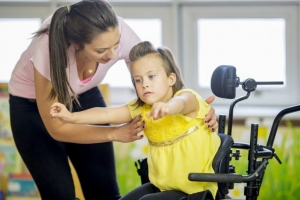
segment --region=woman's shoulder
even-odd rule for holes
[[[47,47],[49,43],[49,37],[48,33],[45,33],[37,37],[33,37],[33,45],[37,45],[38,46],[42,44],[45,44]],[[48,16],[50,17],[46,18],[39,29],[40,30],[50,25],[52,17],[53,16]]]
[[[130,27],[122,17],[118,16],[117,15],[119,30],[121,34],[121,42],[123,41],[127,42],[125,43],[127,44],[131,42],[135,44],[139,43],[142,40],[139,37],[132,28],[133,27]]]
[[[118,17],[119,30],[121,35],[119,48],[116,51],[119,58],[125,59],[126,64],[128,61],[129,63],[129,53],[133,46],[141,42],[141,39],[139,37],[131,27],[127,24],[123,18],[118,16],[117,19]]]
[[[52,15],[51,15],[47,17],[43,22],[41,26],[41,28],[43,28],[49,25],[50,25],[52,19]]]

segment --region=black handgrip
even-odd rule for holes
[[[242,175],[234,174],[223,174],[205,173],[189,173],[188,178],[191,181],[211,182],[228,183],[242,183],[243,181],[243,177]]]

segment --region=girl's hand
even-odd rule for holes
[[[170,108],[168,104],[164,102],[157,102],[153,104],[152,107],[151,111],[148,114],[147,112],[147,116],[148,118],[152,117],[154,121],[155,120],[159,119],[169,114],[170,110]]]
[[[67,110],[66,106],[60,103],[57,102],[55,103],[51,106],[50,113],[52,117],[53,121],[54,120],[57,118],[63,122],[72,122],[72,113],[71,113]]]

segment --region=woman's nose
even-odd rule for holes
[[[116,57],[115,49],[113,48],[114,49],[110,49],[110,52],[109,50],[108,55],[109,59],[114,60]]]

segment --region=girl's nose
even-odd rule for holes
[[[143,88],[147,88],[148,86],[148,85],[147,81],[143,81]]]

